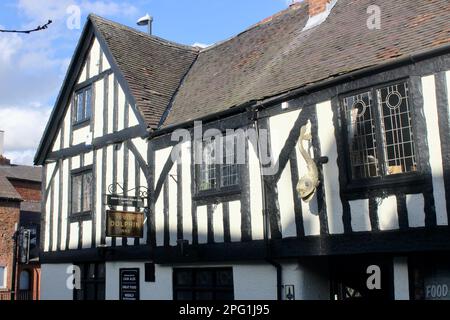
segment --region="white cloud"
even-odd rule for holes
[[[12,107],[6,108],[0,106],[0,129],[5,131],[5,150],[12,152],[18,152],[33,149],[38,145],[52,108],[42,106],[23,108]]]
[[[202,48],[206,48],[212,45],[209,44],[206,44],[198,42],[196,42],[191,46],[196,47],[198,47],[204,49]]]
[[[11,151],[5,152],[5,157],[11,160],[11,163],[17,165],[33,165],[34,163],[35,149],[27,149],[29,150],[15,151]]]
[[[128,2],[122,1],[100,0],[93,1],[81,0],[18,0],[16,5],[17,11],[17,19],[23,23],[16,28],[28,29],[44,24],[51,18],[52,24],[46,30],[29,34],[5,34],[0,37],[0,108],[0,130],[5,130],[5,153],[14,163],[23,164],[31,164],[36,149],[38,145],[50,113],[50,107],[53,103],[60,88],[81,30],[71,30],[67,29],[66,21],[69,17],[65,10],[71,5],[79,5],[83,17],[92,12],[106,17],[123,16],[135,16],[138,12],[137,8]]]

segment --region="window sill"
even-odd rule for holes
[[[420,186],[426,183],[427,179],[426,175],[417,172],[413,173],[397,174],[388,176],[366,179],[354,181],[348,184],[345,189],[344,193],[348,194],[367,191],[374,191],[382,189],[394,189],[399,187],[415,185],[416,186]]]
[[[211,190],[198,192],[192,199],[195,201],[201,201],[201,200],[214,202],[215,200],[219,200],[222,198],[231,197],[240,195],[241,191],[242,191],[240,187],[239,186],[237,187],[229,188],[225,188],[218,190]]]
[[[75,122],[74,122],[72,127],[74,128],[72,129],[78,129],[88,126],[90,123],[90,118],[88,118],[81,121]]]
[[[69,221],[72,222],[88,221],[92,219],[92,216],[91,211],[87,211],[89,212],[73,213],[69,216]]]

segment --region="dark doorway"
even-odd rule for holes
[[[392,299],[392,288],[393,284],[392,259],[388,258],[368,257],[337,257],[331,259],[330,264],[331,288],[331,300],[387,300]],[[374,273],[373,269],[380,269],[379,278],[380,289],[369,288],[368,284],[368,280]],[[370,284],[374,284],[374,281],[369,281]]]
[[[87,263],[77,265],[80,269],[81,276],[80,280],[81,287],[79,290],[75,289],[74,292],[74,300],[105,300],[105,263]]]

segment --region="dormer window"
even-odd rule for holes
[[[354,180],[408,173],[417,171],[416,151],[413,136],[413,130],[408,87],[407,81],[363,91],[343,98],[343,107],[345,115],[347,137],[351,170],[351,176]]]
[[[91,118],[93,101],[92,100],[92,87],[88,86],[80,90],[75,93],[75,104],[74,123],[77,124],[87,121]]]

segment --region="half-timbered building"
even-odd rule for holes
[[[311,0],[297,3],[228,40],[203,49],[176,44],[90,14],[36,156],[35,163],[43,166],[42,239],[42,299],[340,299],[363,298],[398,299],[450,299],[450,231],[448,227],[450,198],[450,6],[447,0],[357,0]],[[142,215],[135,236],[122,237],[110,232],[111,213],[124,215]],[[79,277],[78,286],[71,287],[73,271]]]

